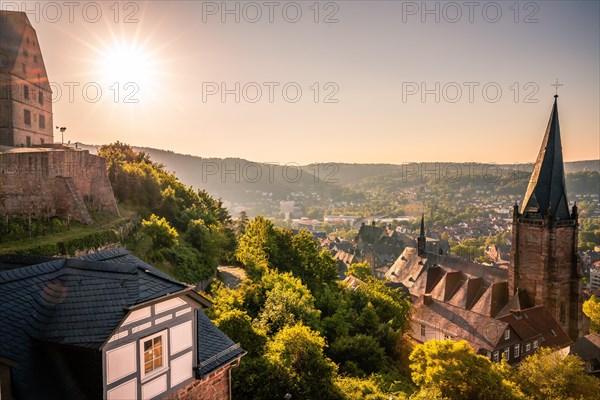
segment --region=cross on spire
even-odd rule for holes
[[[558,77],[555,83],[551,84],[551,86],[555,87],[555,97],[558,97],[558,88],[564,86],[563,84],[559,83]]]

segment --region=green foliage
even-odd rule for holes
[[[600,245],[600,224],[594,219],[589,218],[585,219],[584,218],[580,219],[580,228],[579,232],[578,245],[580,251],[593,250],[595,246]],[[588,213],[585,210],[593,207],[595,211],[595,203],[580,202],[580,215],[591,215],[592,211]]]
[[[218,319],[225,314],[231,311],[244,308],[244,302],[245,290],[239,289],[231,289],[218,281],[212,284],[211,290],[213,301],[213,306],[206,313],[213,319]],[[247,285],[242,284],[242,287]]]
[[[75,256],[77,252],[100,248],[106,245],[111,244],[118,243],[120,239],[119,235],[112,229],[96,232],[78,237],[73,239],[38,245],[30,246],[14,252],[16,254],[30,254],[42,256]]]
[[[570,355],[565,356],[548,348],[542,348],[537,352],[525,358],[517,368],[515,378],[516,382],[528,399],[538,400],[553,399],[558,400],[581,399],[597,399],[600,392],[600,383],[598,379],[585,373],[584,363],[577,357]]]
[[[583,307],[583,313],[590,318],[590,328],[592,332],[600,333],[600,300],[593,294],[588,300],[584,302]]]
[[[309,399],[330,399],[343,398],[333,383],[336,372],[336,365],[324,355],[323,350],[325,346],[325,341],[318,333],[305,326],[299,324],[294,326],[284,328],[274,336],[267,345],[267,351],[266,358],[289,377],[289,392],[294,398]]]
[[[371,373],[378,372],[382,369],[386,361],[384,349],[379,344],[375,338],[362,334],[358,334],[355,336],[344,336],[333,342],[331,351],[332,359],[341,364],[341,371],[356,376],[364,376]]]
[[[269,254],[273,246],[274,230],[275,228],[271,222],[259,216],[248,223],[244,233],[239,240],[236,256],[239,261],[246,267],[247,272],[250,277],[255,279],[260,277],[268,267]]]
[[[344,397],[349,400],[388,400],[392,397],[388,394],[383,392],[372,377],[366,378],[362,378],[347,376],[340,376],[335,380],[335,384],[339,390],[343,393]],[[397,400],[407,400],[407,396],[402,393],[394,393],[393,398]]]
[[[367,280],[369,278],[373,277],[372,271],[370,266],[368,262],[364,262],[360,263],[356,263],[349,265],[347,275],[352,275],[359,279],[363,280]]]
[[[353,305],[354,311],[364,310],[372,308],[375,314],[375,318],[377,322],[385,324],[390,328],[403,333],[408,327],[410,319],[410,315],[411,303],[401,292],[387,287],[383,281],[377,280],[370,280],[366,285],[361,285],[354,291],[350,291],[350,298]]]
[[[160,261],[164,260],[170,263],[174,266],[174,273],[176,278],[181,281],[191,284],[195,284],[207,279],[214,275],[216,271],[216,265],[208,264],[205,261],[205,255],[186,243],[181,243],[169,248],[163,249],[153,255],[155,260]]]
[[[296,235],[290,230],[275,227],[272,222],[259,216],[248,223],[244,234],[239,240],[239,245],[236,254],[238,259],[245,267],[250,277],[256,280],[269,269],[276,269],[280,271],[289,272],[300,278],[313,291],[322,289],[324,285],[334,282],[337,276],[337,269],[335,261],[328,251],[319,249],[318,245],[312,238],[310,233],[303,231]]]
[[[264,331],[256,328],[252,323],[251,319],[246,312],[236,309],[223,313],[215,322],[216,326],[235,342],[240,344],[242,348],[248,352],[250,356],[258,356],[262,354],[266,345],[267,337]]]
[[[487,237],[483,237],[479,238],[471,238],[463,240],[462,242],[451,247],[451,252],[462,257],[470,259],[476,259],[484,256],[486,241]],[[489,240],[487,244],[491,244]]]
[[[178,240],[177,239],[179,235],[177,232],[164,217],[159,217],[153,214],[152,213],[149,220],[142,220],[142,233],[151,238],[155,250],[168,249],[178,244]]]
[[[266,294],[266,299],[262,310],[260,314],[260,325],[266,330],[271,333],[277,332],[286,327],[292,326],[300,322],[312,327],[316,327],[319,317],[319,311],[314,309],[314,298],[310,293],[303,295],[301,290],[294,290],[278,283],[270,290]]]
[[[337,281],[337,266],[329,252],[321,250],[310,234],[304,230],[295,235],[290,230],[276,227],[272,222],[262,217],[258,217],[249,222],[240,238],[236,256],[246,269],[249,279],[243,282],[234,290],[225,288],[219,284],[213,287],[214,304],[212,315],[217,321],[234,310],[244,313],[235,315],[241,331],[246,333],[258,328],[266,333],[269,342],[263,355],[254,350],[242,361],[239,372],[234,375],[239,381],[233,385],[244,393],[252,393],[253,399],[282,397],[280,390],[256,386],[256,393],[249,390],[261,379],[274,388],[284,388],[296,398],[345,398],[336,385],[337,367],[331,360],[338,362],[340,370],[351,375],[363,377],[370,373],[381,374],[383,370],[391,372],[386,379],[380,379],[389,388],[407,387],[406,380],[397,370],[396,358],[402,335],[408,327],[410,303],[401,293],[386,287],[384,283],[368,277],[365,284],[353,291]],[[245,333],[242,338],[252,350],[264,346],[258,336]],[[372,393],[375,397],[385,392],[373,387],[374,377],[364,394]],[[279,382],[271,384],[273,378],[265,375],[265,371],[277,371]],[[355,386],[352,396],[359,396]],[[334,344],[330,347],[326,347],[325,342]]]
[[[262,399],[266,400],[277,399],[283,399],[286,394],[290,391],[291,384],[291,378],[287,372],[271,362],[265,356],[255,357],[248,355],[242,358],[240,366],[232,370],[232,391],[234,394],[233,398],[246,399]]]
[[[249,220],[246,211],[241,211],[238,217],[238,218],[235,222],[235,232],[237,238],[241,237],[245,233]]]
[[[158,222],[162,218],[174,229],[171,233],[184,233],[191,228],[189,235],[182,235],[184,240],[193,240],[191,244],[201,254],[197,256],[201,265],[200,269],[214,268],[219,261],[231,262],[236,245],[236,240],[230,215],[220,200],[215,199],[203,190],[196,191],[180,182],[173,173],[166,171],[163,165],[152,162],[149,156],[143,152],[136,152],[128,145],[118,142],[100,147],[99,154],[107,159],[108,174],[117,200],[123,203],[132,205],[144,216],[155,215]],[[176,244],[169,238],[174,235],[159,231],[160,223],[156,223],[155,229],[145,229],[142,235],[150,234],[160,241],[166,239],[164,243],[157,244],[155,250],[172,248]],[[155,251],[148,256],[152,262],[168,256]],[[198,225],[203,223],[209,232]]]
[[[520,396],[514,393],[513,388],[505,383],[501,374],[491,367],[491,362],[486,357],[477,355],[466,341],[457,342],[450,340],[439,341],[431,340],[416,347],[410,355],[413,382],[422,389],[435,392],[435,397],[449,398],[454,400],[469,399],[491,400],[504,399],[516,399]]]
[[[199,219],[189,221],[186,239],[199,253],[199,264],[205,268],[215,271],[223,252],[223,248],[227,245],[228,240],[227,235],[223,230],[222,226],[216,225],[207,226],[203,220]]]

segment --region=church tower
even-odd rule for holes
[[[420,233],[418,238],[417,239],[417,251],[419,256],[423,256],[425,254],[426,250],[426,239],[425,235],[424,218],[424,214],[422,214],[421,222],[420,227]]]
[[[530,306],[544,305],[573,341],[587,333],[587,324],[582,312],[582,275],[577,256],[578,224],[578,215],[576,205],[569,211],[566,191],[558,112],[556,95],[546,132],[532,173],[521,209],[515,204],[513,212],[511,263],[509,269],[509,293],[514,294],[518,289],[524,292]]]

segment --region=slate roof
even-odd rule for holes
[[[202,310],[198,310],[197,319],[198,341],[203,344],[198,347],[198,358],[199,364],[197,370],[197,377],[200,378],[211,373],[222,366],[230,363],[246,354],[244,350],[239,345],[235,343],[215,326]]]
[[[483,349],[489,352],[499,342],[495,336],[477,331],[478,327],[487,327],[495,332],[504,332],[503,324],[512,326],[524,342],[535,337],[543,339],[540,345],[554,347],[566,347],[570,342],[569,337],[543,305],[531,308],[524,293],[520,291],[509,297],[508,282],[508,270],[474,263],[453,255],[443,255],[427,252],[420,257],[416,248],[406,248],[402,254],[386,274],[386,278],[393,282],[404,284],[408,289],[415,304],[415,312],[413,320],[431,324],[448,332],[451,336],[468,340],[476,350]],[[422,304],[425,294],[433,300],[432,304]],[[521,311],[520,316],[510,311]]]
[[[463,274],[463,280],[468,279],[482,278],[484,282],[484,286],[488,287],[492,284],[508,280],[508,274],[506,270],[498,268],[484,266],[480,264],[468,261],[455,255],[426,252],[423,256],[419,256],[417,249],[411,247],[407,247],[384,276],[392,282],[400,282],[410,289],[413,295],[420,296],[422,289],[426,287],[426,294],[438,283],[426,271],[433,270],[439,271],[441,274],[459,271]],[[442,275],[436,276],[440,279]]]
[[[0,56],[3,62],[0,65],[0,71],[9,71],[13,70],[15,62],[17,58],[26,24],[29,24],[26,14],[22,12],[0,10],[0,45],[2,52]]]
[[[524,341],[532,340],[541,335],[541,345],[549,347],[564,348],[573,342],[544,306],[536,306],[531,308],[497,318],[499,320],[509,323],[520,338]]]
[[[579,356],[583,360],[588,362],[592,361],[596,364],[600,363],[600,335],[596,333],[592,333],[580,338],[571,345],[569,350],[569,354],[573,354]]]
[[[38,389],[30,382],[38,382],[38,376],[49,368],[63,371],[45,354],[57,354],[51,350],[54,345],[78,354],[88,354],[85,358],[95,357],[104,343],[125,317],[129,308],[170,294],[189,291],[188,287],[137,258],[124,249],[115,249],[72,259],[55,259],[39,264],[30,264],[41,259],[28,256],[0,256],[0,263],[18,267],[0,271],[0,356],[15,361],[20,366],[13,369],[13,386],[22,398],[36,398]],[[244,352],[239,348],[222,354],[224,347],[229,348],[235,345],[210,322],[203,312],[198,311],[204,318],[198,329],[198,340],[203,341],[200,346],[203,360],[214,358],[206,368],[218,367]],[[101,380],[101,368],[98,377],[90,376],[88,381]],[[53,397],[46,393],[44,397]]]
[[[522,206],[521,213],[536,217],[546,217],[548,208],[551,206],[554,217],[560,220],[566,220],[570,219],[566,190],[559,122],[557,103],[557,96],[555,96],[553,107],[542,144],[534,167]]]
[[[35,84],[42,87],[47,90],[50,90],[49,82],[47,76],[39,43],[36,33],[30,22],[26,12],[0,10],[0,72],[16,72],[18,76],[21,72],[15,69],[15,65],[17,60],[23,39],[24,34],[29,27],[32,31],[28,35],[32,41],[36,41],[38,47],[36,52],[38,52],[39,62],[35,67],[36,71],[45,78],[40,80],[35,80]]]
[[[0,304],[4,304],[0,312],[0,319],[5,320],[4,328],[19,326],[27,334],[41,340],[77,346],[96,348],[100,347],[127,313],[126,307],[130,307],[152,299],[183,290],[187,287],[138,259],[122,249],[118,249],[77,259],[60,259],[40,264],[0,272]],[[0,354],[11,351],[0,344]]]
[[[442,302],[434,301],[430,304],[425,304],[421,298],[414,308],[413,320],[426,325],[431,326],[442,331],[446,334],[453,338],[468,340],[477,353],[482,350],[490,352],[496,348],[504,332],[508,326],[508,323],[458,307]]]

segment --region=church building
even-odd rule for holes
[[[393,282],[402,283],[410,292],[415,311],[412,317],[412,337],[421,342],[433,339],[467,340],[479,354],[485,355],[493,361],[499,361],[502,356],[510,363],[517,363],[526,355],[541,347],[564,348],[588,333],[589,322],[582,312],[582,276],[577,254],[578,214],[576,204],[569,210],[566,190],[556,95],[552,112],[521,208],[516,204],[513,213],[511,262],[507,269],[499,266],[487,266],[466,260],[458,256],[429,251],[426,247],[423,218],[416,248],[407,247],[384,277]]]

